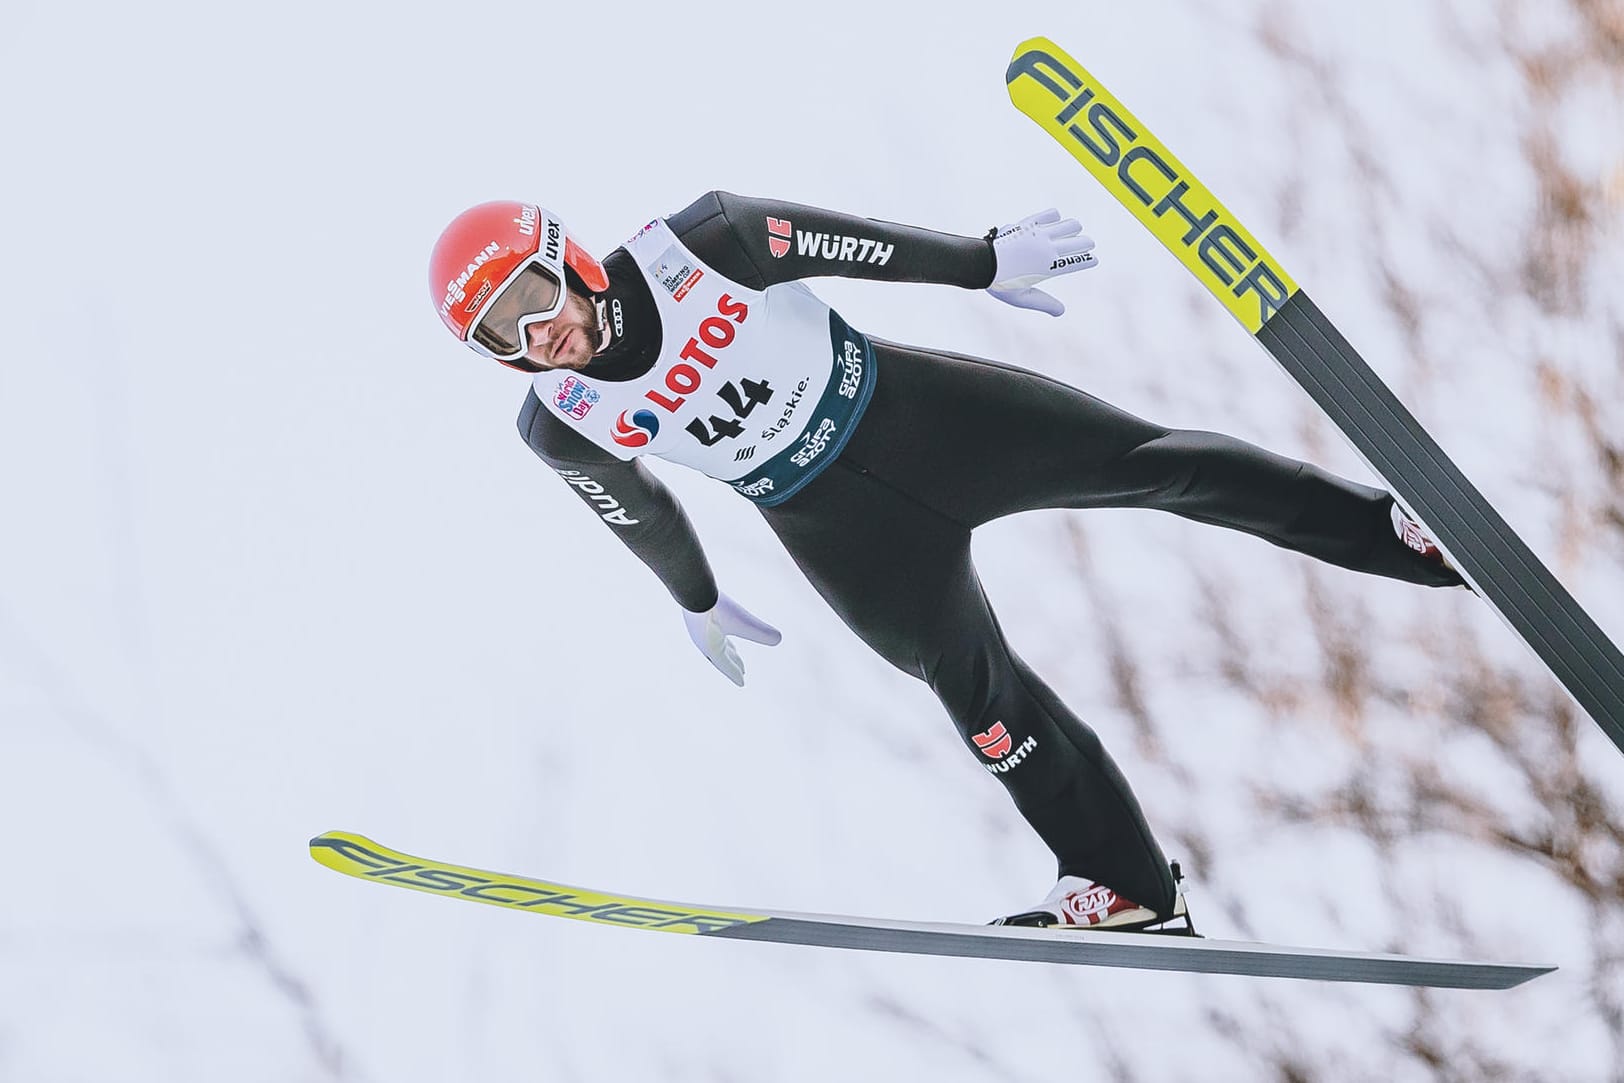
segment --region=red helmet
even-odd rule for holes
[[[609,287],[603,266],[572,238],[556,216],[537,205],[513,201],[495,201],[478,205],[457,216],[438,238],[430,257],[430,292],[442,320],[457,337],[479,353],[515,367],[527,350],[526,326],[555,318],[564,306],[567,288],[566,270],[574,273],[590,292],[601,292]]]

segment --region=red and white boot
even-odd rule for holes
[[[1404,545],[1424,558],[1441,566],[1462,581],[1458,584],[1468,590],[1475,591],[1443,553],[1438,545],[1421,524],[1409,516],[1395,499],[1390,508],[1390,517],[1395,534]]]
[[[1156,912],[1118,894],[1108,886],[1078,876],[1063,876],[1045,898],[1034,910],[996,919],[992,924],[997,925],[1073,929],[1134,931],[1182,918],[1193,935],[1182,890],[1176,894],[1174,912],[1169,918],[1159,917]]]
[[[1451,567],[1436,543],[1418,522],[1411,518],[1395,500],[1391,505],[1390,512],[1391,521],[1396,535],[1409,548],[1448,567]]]

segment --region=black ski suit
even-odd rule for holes
[[[1173,430],[1141,420],[1066,384],[1010,365],[872,339],[877,381],[871,402],[841,455],[799,493],[761,513],[810,582],[855,633],[891,663],[931,685],[970,751],[1003,783],[1019,810],[1057,856],[1060,874],[1086,877],[1164,915],[1172,913],[1174,887],[1166,861],[1125,778],[1095,735],[1008,646],[969,556],[972,529],[1005,514],[1041,508],[1148,507],[1240,531],[1347,568],[1428,585],[1457,585],[1458,576],[1404,547],[1390,527],[1390,495],[1217,433]],[[666,221],[688,249],[721,273],[754,289],[824,274],[986,288],[995,268],[990,244],[806,207],[712,192]],[[640,465],[607,454],[543,409],[532,390],[518,422],[525,439],[660,577],[679,604],[696,613],[715,605],[717,588],[693,530],[671,493]],[[643,278],[618,249],[605,262],[623,331],[582,373],[600,380],[631,379],[647,371],[659,351],[659,322]],[[796,252],[769,255],[764,221],[769,218],[833,236],[862,237],[895,246],[883,266]]]

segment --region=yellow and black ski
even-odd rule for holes
[[[1089,72],[1047,38],[1036,37],[1019,45],[1005,75],[1011,101],[1070,153],[1176,256],[1328,415],[1405,508],[1426,527],[1457,570],[1527,644],[1622,752],[1624,748],[1624,658],[1615,646],[1263,246],[1164,145]]]
[[[356,878],[504,908],[624,928],[636,928],[703,937],[956,957],[972,957],[1130,968],[1452,988],[1509,989],[1555,968],[1545,966],[1438,960],[1131,933],[1063,932],[1030,928],[912,922],[688,904],[647,899],[443,863],[394,851],[357,834],[335,831],[311,839],[310,854],[323,865]]]

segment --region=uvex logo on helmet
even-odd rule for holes
[[[549,218],[547,223],[546,258],[555,262],[560,259],[560,249],[562,241],[562,228],[556,220]]]

